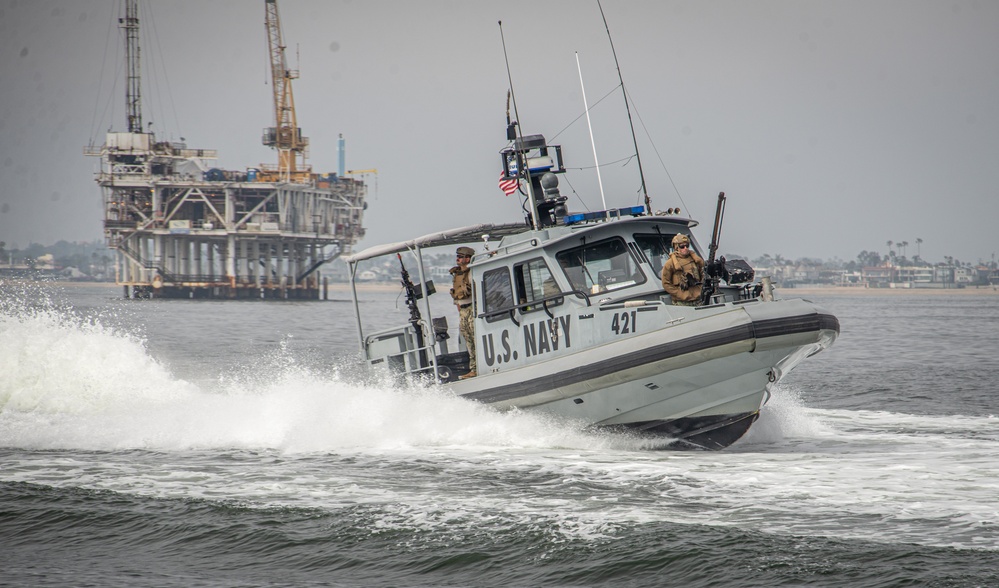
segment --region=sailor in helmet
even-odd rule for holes
[[[670,294],[673,305],[688,306],[697,306],[701,296],[705,261],[691,249],[689,238],[685,235],[677,233],[672,240],[673,251],[664,265],[662,272],[662,280],[663,288]]]
[[[474,324],[474,313],[472,285],[468,265],[475,252],[472,248],[465,246],[457,248],[456,257],[457,265],[448,270],[453,277],[453,285],[450,292],[455,304],[458,308],[459,314],[459,331],[466,344],[469,355],[469,372],[459,378],[464,379],[476,376],[476,362]]]

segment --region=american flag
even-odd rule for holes
[[[510,195],[517,191],[519,184],[519,179],[504,179],[505,172],[501,172],[499,179],[499,186],[506,196]]]

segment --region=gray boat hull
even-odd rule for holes
[[[770,395],[770,387],[805,358],[831,346],[840,329],[836,318],[816,305],[800,300],[780,300],[693,310],[671,307],[663,326],[651,332],[581,350],[527,366],[449,384],[458,395],[503,409],[535,410],[596,426],[630,430],[681,440],[683,446],[720,449],[736,441],[747,430]],[[677,322],[677,312],[686,313]]]

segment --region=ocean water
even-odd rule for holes
[[[357,342],[351,304],[345,299],[326,302],[127,301],[115,287],[0,283],[0,586],[998,586],[999,573],[999,295],[837,294],[809,297],[839,316],[843,333],[834,347],[805,362],[784,380],[747,437],[723,452],[667,452],[628,436],[595,433],[528,413],[500,413],[434,390],[359,382],[351,365]],[[386,326],[409,316],[395,292],[367,293],[363,313]]]

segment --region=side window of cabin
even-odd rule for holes
[[[484,307],[483,312],[488,315],[494,311],[511,308],[514,304],[513,294],[509,270],[505,267],[488,271],[483,274],[482,283]],[[508,314],[499,314],[486,317],[487,322],[493,322],[508,317]]]
[[[519,302],[523,304],[542,300],[560,294],[560,289],[547,265],[543,259],[538,258],[521,264],[514,265],[514,278]],[[539,304],[521,308],[525,312],[540,310],[544,307],[543,302]],[[555,306],[563,302],[562,298],[550,299],[547,303],[549,307]]]
[[[645,276],[639,268],[637,261],[621,238],[613,238],[561,251],[556,255],[556,259],[568,278],[574,289],[593,294],[624,288],[646,282]]]
[[[663,233],[662,235],[658,234],[634,234],[635,241],[644,252],[656,273],[661,276],[662,269],[672,250],[672,240],[676,233]],[[697,253],[697,250],[691,244],[693,252]]]

